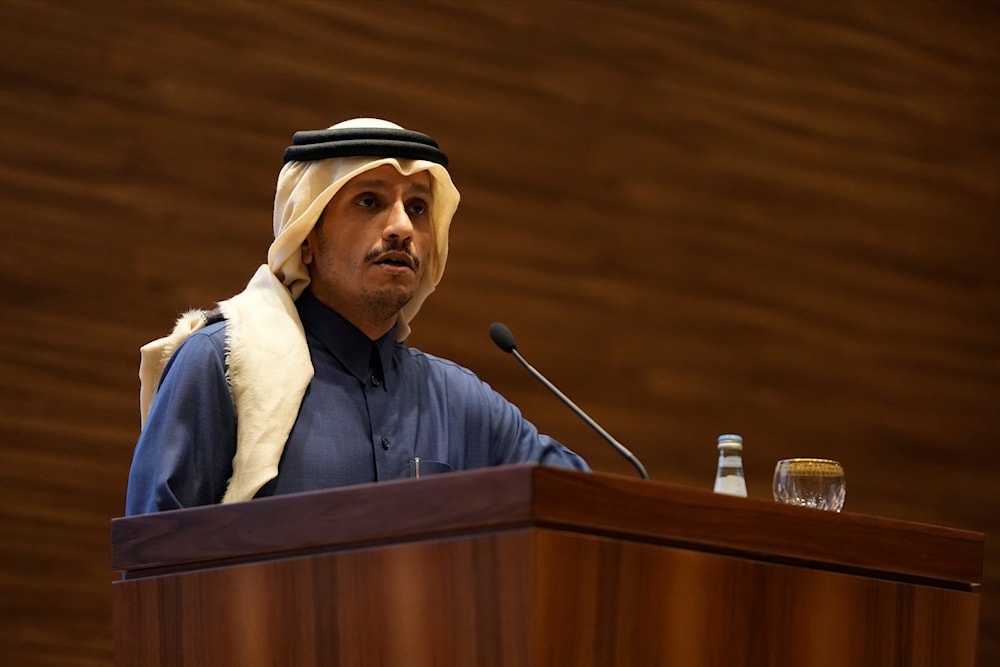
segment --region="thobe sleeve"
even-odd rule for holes
[[[482,394],[489,411],[491,465],[531,462],[583,471],[591,471],[583,458],[551,437],[540,433],[533,423],[524,418],[519,409],[496,392],[483,383]]]
[[[135,449],[129,478],[126,502],[126,514],[130,515],[216,503],[221,500],[231,473],[236,446],[236,417],[226,377],[224,326],[196,331],[175,353],[166,367],[161,384]]]

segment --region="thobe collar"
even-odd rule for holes
[[[295,303],[306,334],[318,340],[328,352],[362,383],[369,382],[373,373],[386,376],[379,378],[384,387],[389,380],[393,367],[391,363],[396,334],[396,325],[380,338],[373,341],[364,333],[341,315],[318,300],[307,288]],[[377,353],[381,368],[373,368],[375,364],[372,358],[373,350]]]

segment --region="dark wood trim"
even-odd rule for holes
[[[292,495],[112,520],[113,567],[131,578],[187,568],[232,564],[252,554],[255,559],[288,557],[330,549],[344,549],[392,541],[423,540],[477,532],[538,526],[740,555],[761,560],[802,563],[838,571],[868,573],[968,590],[981,585],[985,537],[979,533],[850,513],[835,514],[752,499],[735,498],[697,489],[604,474],[587,474],[536,466],[512,466]]]

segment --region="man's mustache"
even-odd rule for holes
[[[378,248],[374,249],[365,256],[365,262],[372,262],[381,256],[392,251],[405,253],[412,261],[414,270],[418,270],[421,265],[420,260],[412,250],[410,244],[399,242],[389,242]]]

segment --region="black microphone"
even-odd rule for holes
[[[498,347],[505,352],[512,353],[517,360],[536,378],[610,444],[636,468],[643,479],[649,480],[648,473],[640,461],[624,446],[620,443],[575,404],[562,392],[524,359],[517,349],[515,338],[507,326],[499,322],[495,322],[490,325],[489,332],[491,338]]]

